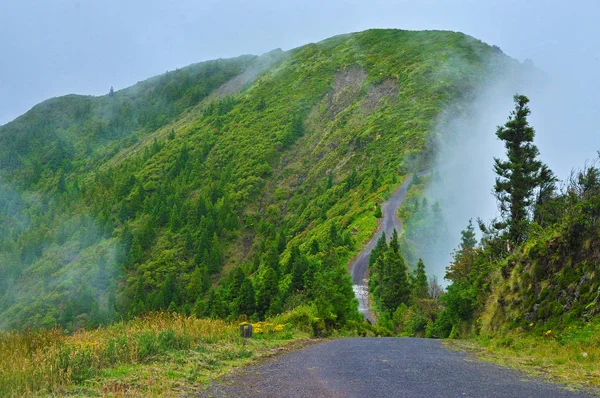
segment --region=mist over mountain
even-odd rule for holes
[[[260,56],[249,55],[191,65],[99,97],[72,95],[47,100],[0,129],[1,202],[0,275],[0,307],[3,328],[62,325],[67,328],[96,325],[154,310],[166,309],[205,316],[234,317],[252,310],[259,317],[284,311],[319,296],[318,279],[349,287],[349,279],[325,270],[344,266],[369,238],[378,223],[373,211],[408,174],[433,169],[429,209],[438,201],[444,223],[429,217],[407,224],[405,245],[412,267],[420,256],[426,260],[428,272],[443,278],[446,259],[429,255],[433,251],[445,256],[459,241],[458,233],[469,218],[478,216],[474,198],[462,202],[454,193],[472,190],[481,180],[480,173],[462,173],[480,166],[478,146],[489,143],[488,114],[505,114],[506,95],[526,86],[532,71],[494,47],[460,33],[437,31],[372,30],[339,36],[288,51],[275,50]],[[251,288],[256,301],[251,309],[241,308],[240,287]]]

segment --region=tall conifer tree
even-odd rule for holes
[[[401,255],[400,251],[397,231],[394,229],[388,250],[385,255],[384,260],[384,265],[381,290],[381,299],[384,310],[388,312],[393,313],[400,304],[409,302],[411,289],[408,277],[407,267],[404,260]]]
[[[523,242],[526,236],[533,198],[536,188],[543,186],[554,177],[537,157],[540,151],[533,143],[535,131],[529,124],[527,118],[531,112],[528,106],[529,100],[526,96],[517,94],[514,96],[515,108],[511,113],[508,120],[503,126],[498,126],[496,136],[505,143],[507,160],[495,159],[494,171],[498,175],[494,188],[503,220],[493,225],[500,230],[506,230],[509,240],[516,244]]]
[[[425,268],[425,265],[422,259],[419,259],[417,265],[415,272],[414,280],[413,293],[415,298],[428,298],[428,281]]]

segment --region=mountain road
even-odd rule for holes
[[[570,391],[559,385],[545,382],[493,364],[477,360],[465,353],[446,349],[440,340],[409,338],[349,338],[347,339],[329,340],[298,351],[294,351],[266,360],[259,365],[247,367],[210,384],[207,389],[195,395],[203,397],[344,397],[353,398],[378,397],[385,398],[398,397],[402,398],[423,397],[497,397],[534,398],[589,397],[586,393]]]
[[[398,216],[398,209],[406,196],[413,178],[413,175],[407,177],[403,183],[394,193],[381,207],[382,213],[382,217],[377,230],[371,239],[359,254],[355,258],[350,265],[350,272],[352,279],[354,292],[359,303],[359,310],[369,322],[375,323],[375,319],[369,307],[368,286],[368,281],[367,277],[369,264],[369,257],[376,244],[383,232],[385,232],[388,242],[395,228],[400,235],[403,226],[401,221]],[[428,170],[419,174],[419,176],[426,175]]]

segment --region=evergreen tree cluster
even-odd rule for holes
[[[329,235],[327,240],[320,245],[315,239],[304,253],[297,245],[292,245],[286,250],[285,234],[281,232],[267,237],[262,244],[263,250],[256,253],[253,261],[245,266],[236,268],[233,272],[220,280],[218,286],[210,290],[202,305],[203,312],[194,312],[198,316],[235,319],[245,316],[251,319],[263,319],[304,304],[313,302],[316,307],[318,316],[327,322],[325,326],[330,328],[343,326],[346,321],[358,319],[358,306],[351,285],[350,277],[344,264],[336,254],[336,250],[341,244],[338,237]],[[198,296],[197,300],[203,301],[202,296]],[[321,245],[323,250],[318,250]]]
[[[389,244],[386,241],[385,233],[382,234],[373,250],[369,259],[369,289],[380,309],[383,314],[383,318],[390,317],[400,309],[416,304],[418,300],[429,299],[428,279],[424,262],[420,258],[415,271],[411,274],[400,251],[399,236],[394,228]]]
[[[160,310],[233,319],[243,315],[260,318],[310,304],[328,326],[341,324],[356,314],[351,284],[344,265],[358,249],[356,242],[365,235],[364,215],[379,216],[381,208],[371,208],[408,168],[412,158],[424,149],[426,135],[436,112],[484,79],[487,65],[512,65],[507,57],[495,55],[490,47],[459,33],[372,30],[304,46],[292,51],[206,62],[164,74],[100,97],[67,96],[46,101],[14,121],[0,127],[0,328],[51,327],[57,325],[70,329],[96,325]],[[468,60],[457,76],[443,81],[430,78],[430,72],[440,69],[439,59],[450,56]],[[401,255],[388,254],[391,273],[385,275],[385,284],[398,285]],[[410,79],[420,94],[397,88]],[[393,308],[400,298],[386,293],[385,302]],[[365,70],[348,74],[348,64]],[[328,112],[329,100],[337,111]]]

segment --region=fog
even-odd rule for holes
[[[23,193],[0,177],[0,330],[10,329],[16,326],[54,326],[61,311],[63,315],[62,324],[71,328],[77,323],[84,324],[88,318],[73,318],[81,312],[91,312],[95,322],[105,322],[114,316],[115,282],[120,276],[120,265],[123,261],[120,243],[117,239],[107,237],[101,223],[89,214],[67,216],[60,220],[60,225],[50,239],[46,230],[35,228],[36,216],[45,213],[53,214],[60,205],[60,198],[45,198],[29,193]],[[21,249],[17,244],[21,233],[27,234],[28,244]],[[69,307],[71,316],[65,315]],[[26,311],[36,311],[34,316]],[[87,311],[77,311],[82,307]]]
[[[153,75],[204,60],[250,53],[262,54],[276,48],[288,49],[339,34],[371,28],[436,29],[460,31],[499,47],[508,55],[522,61],[529,58],[546,76],[545,85],[527,88],[522,92],[530,97],[532,113],[530,120],[537,132],[536,141],[543,159],[560,178],[566,178],[572,167],[581,165],[600,149],[600,102],[597,98],[600,87],[600,56],[597,51],[600,26],[597,22],[600,6],[596,1],[508,0],[447,0],[381,1],[336,0],[325,2],[310,0],[281,2],[272,0],[181,1],[101,1],[51,0],[43,1],[0,2],[0,51],[3,60],[0,64],[0,124],[10,121],[44,99],[70,93],[101,95],[108,93],[111,86],[121,89]],[[456,246],[459,234],[470,218],[495,216],[496,205],[490,192],[493,184],[492,157],[502,155],[502,146],[495,138],[496,125],[504,123],[512,106],[513,85],[496,84],[483,89],[472,109],[455,119],[440,120],[439,128],[460,133],[450,134],[441,147],[439,162],[440,177],[429,193],[441,197],[452,238],[449,246]],[[435,273],[444,272],[440,261],[435,267]]]
[[[600,89],[600,59],[596,50],[600,29],[595,19],[600,13],[600,5],[593,0],[568,2],[548,0],[494,0],[482,2],[468,0],[382,1],[333,0],[325,3],[313,0],[281,2],[262,0],[250,2],[240,0],[212,1],[102,1],[51,0],[43,1],[0,2],[0,51],[3,61],[0,65],[0,124],[8,122],[48,97],[73,93],[100,95],[107,93],[112,85],[118,90],[154,75],[199,61],[248,53],[261,54],[276,48],[288,49],[337,34],[377,27],[408,29],[444,29],[464,32],[488,43],[498,45],[506,54],[521,60],[528,58],[549,75],[550,83],[547,91],[538,97],[531,95],[533,112],[532,121],[538,132],[538,145],[547,162],[560,176],[565,176],[573,165],[594,154],[599,142],[596,125],[600,115],[600,102],[595,99]]]
[[[451,254],[460,242],[461,233],[471,219],[477,232],[477,218],[487,221],[499,216],[495,199],[491,192],[496,178],[493,169],[493,157],[504,157],[504,145],[495,135],[496,127],[505,123],[510,113],[514,108],[513,95],[518,92],[537,93],[545,87],[542,72],[521,65],[523,72],[528,78],[524,79],[513,76],[510,72],[502,76],[496,75],[477,90],[474,100],[466,106],[451,104],[439,118],[434,134],[437,136],[436,159],[432,168],[432,177],[424,193],[430,203],[438,202],[441,207],[443,223],[436,230],[437,235],[430,237],[437,247],[421,246],[421,252],[415,253],[424,259],[429,273],[437,276],[438,280],[445,285],[448,281],[444,281],[445,269],[452,259]]]
[[[111,87],[124,88],[148,77],[204,60],[250,53],[261,54],[276,48],[288,49],[337,34],[379,27],[407,29],[444,29],[464,32],[488,43],[498,45],[506,54],[521,60],[528,58],[549,75],[549,89],[538,97],[531,95],[533,112],[532,121],[538,132],[538,146],[550,166],[563,176],[584,158],[593,156],[600,140],[595,127],[600,116],[600,102],[595,99],[600,89],[600,57],[596,51],[600,28],[595,19],[600,13],[600,5],[593,0],[568,2],[548,0],[494,0],[482,2],[468,0],[382,1],[333,0],[325,3],[313,0],[281,2],[262,0],[250,2],[240,0],[212,1],[119,1],[87,2],[72,0],[42,1],[0,2],[0,51],[3,61],[0,65],[0,124],[8,122],[43,100],[53,96],[75,93],[100,95],[107,93]]]

